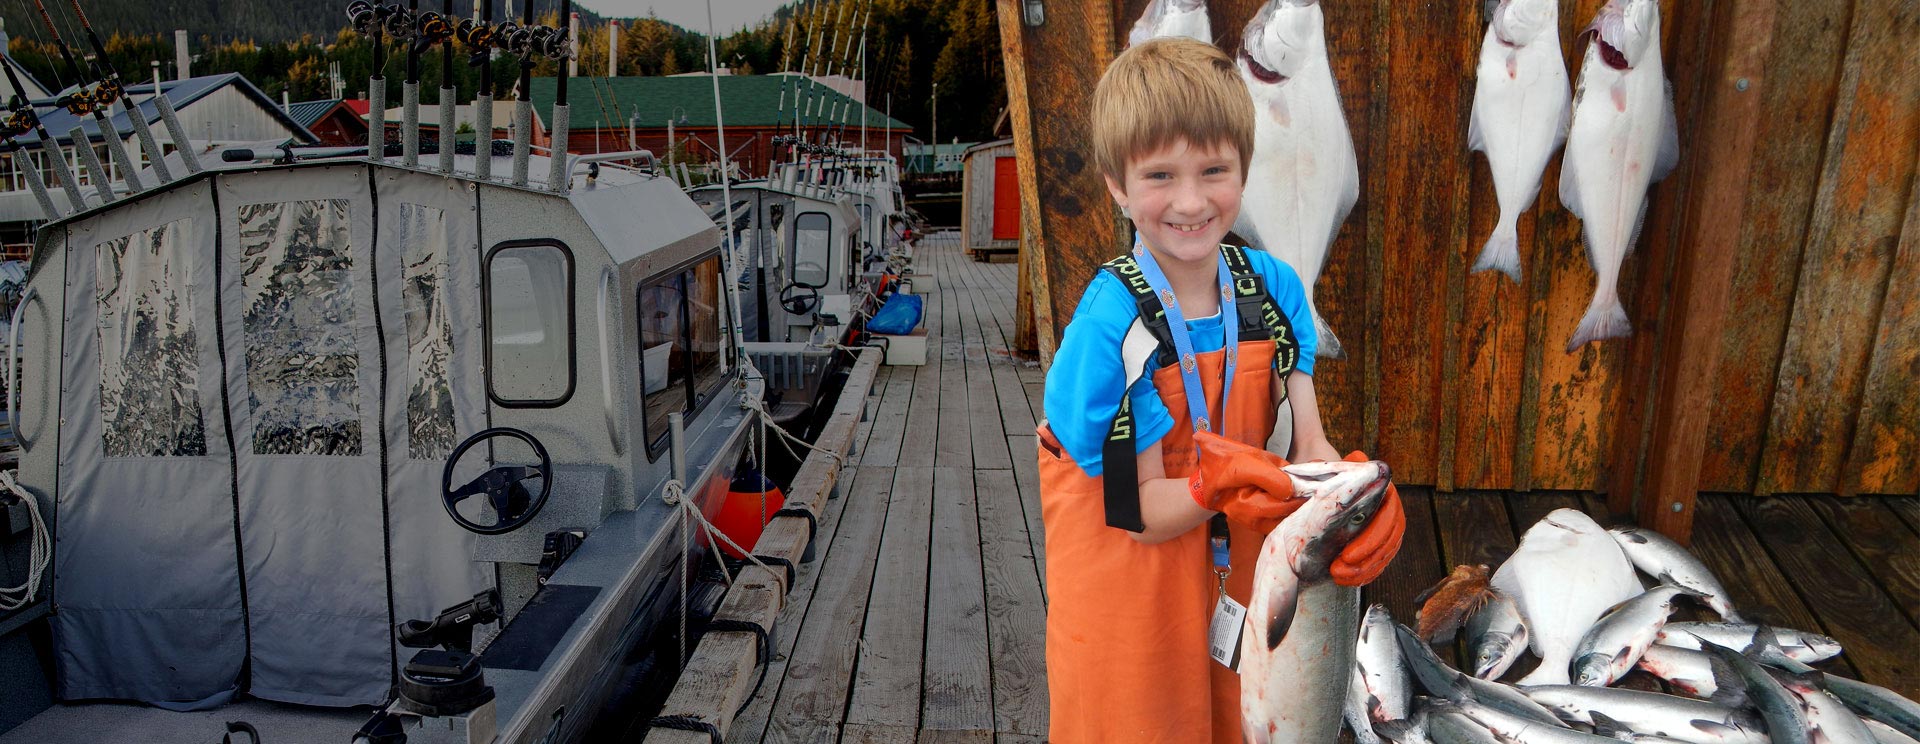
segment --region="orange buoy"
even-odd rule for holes
[[[735,543],[749,550],[754,547],[768,522],[784,505],[784,496],[778,486],[757,469],[743,468],[732,480],[726,498],[713,521],[714,526]],[[717,541],[723,554],[736,559],[745,559],[745,554],[722,541]]]

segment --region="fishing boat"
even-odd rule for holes
[[[743,266],[751,239],[734,240],[642,150],[580,157],[533,147],[526,95],[520,96],[514,140],[441,148],[408,126],[397,144],[376,126],[369,147],[195,150],[160,99],[174,150],[63,208],[49,200],[11,337],[36,352],[8,382],[7,412],[23,448],[8,502],[35,514],[35,559],[49,577],[19,612],[5,614],[1,637],[44,617],[51,632],[0,646],[0,656],[51,659],[51,673],[8,695],[68,703],[39,714],[61,730],[97,730],[127,716],[122,700],[150,704],[125,733],[192,726],[201,719],[164,710],[205,710],[248,698],[285,703],[272,713],[298,732],[274,740],[553,742],[598,739],[666,693],[648,682],[678,665],[661,654],[719,600],[697,574],[712,567],[700,537],[768,419],[765,390],[807,354],[743,342],[729,266]],[[438,44],[451,67],[455,38],[477,54],[564,55],[565,30],[532,23],[473,21],[356,0],[348,13],[362,32],[411,40],[404,93],[407,122],[418,122],[418,57]],[[825,214],[825,247],[859,240],[860,224],[847,199],[789,195],[796,229]],[[561,143],[567,126],[564,76],[550,120]],[[859,256],[827,251],[824,270],[849,275]],[[452,90],[441,90],[442,131],[452,131]],[[386,80],[373,78],[373,111],[382,111]]]

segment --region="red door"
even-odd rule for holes
[[[994,192],[992,240],[1018,240],[1020,236],[1020,198],[1015,157],[997,157],[994,164]]]

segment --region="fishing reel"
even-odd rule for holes
[[[534,27],[529,40],[528,56],[537,55],[557,62],[568,60],[572,55],[567,33],[561,29],[545,26]]]
[[[105,77],[95,85],[89,95],[94,107],[105,109],[121,99],[125,92],[118,79],[111,77]]]
[[[417,38],[413,50],[416,54],[425,52],[435,46],[450,42],[455,36],[457,28],[450,18],[437,12],[429,11],[421,15],[418,23]]]
[[[369,0],[352,0],[347,7],[349,25],[362,35],[371,35],[376,29],[381,27],[382,19],[382,8]]]
[[[531,67],[535,44],[535,34],[549,30],[539,26],[523,26],[514,22],[508,21],[500,24],[495,33],[495,47],[509,54],[519,57],[524,67]]]
[[[419,35],[419,24],[414,16],[410,12],[396,4],[388,4],[385,8],[384,21],[387,35],[398,41],[410,41]]]
[[[454,39],[471,50],[467,65],[471,67],[484,66],[490,59],[491,53],[496,46],[497,30],[493,25],[463,18],[454,31]]]
[[[92,97],[93,91],[89,88],[79,88],[72,93],[61,97],[56,100],[56,104],[78,117],[92,114],[97,108]]]
[[[10,139],[33,130],[40,124],[37,113],[23,97],[16,95],[10,100],[8,112],[0,121],[0,138]]]

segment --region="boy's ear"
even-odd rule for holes
[[[1103,174],[1103,179],[1111,197],[1119,208],[1125,210],[1127,207],[1128,197],[1123,184],[1115,179],[1110,175]]]

